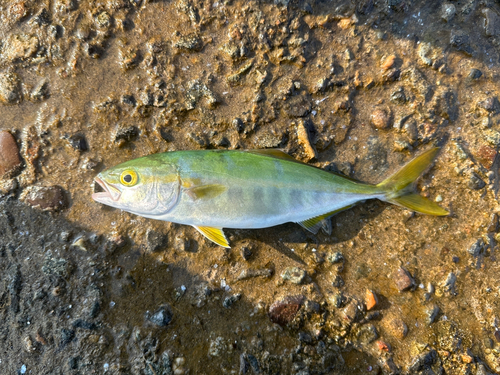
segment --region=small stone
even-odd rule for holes
[[[237,280],[243,280],[256,277],[264,277],[268,278],[272,276],[273,274],[273,270],[269,268],[270,269],[244,269],[239,275],[236,279]]]
[[[305,280],[307,276],[307,275],[306,271],[297,267],[289,267],[285,269],[285,270],[281,275],[281,276],[284,280],[288,280],[293,283],[296,284],[302,284]]]
[[[304,120],[300,119],[297,125],[297,136],[299,144],[301,145],[304,151],[305,157],[307,163],[313,159],[317,158],[317,153],[314,147],[312,146],[309,135],[309,131],[305,124]]]
[[[407,270],[402,267],[400,267],[396,272],[394,279],[395,282],[397,287],[400,292],[413,288],[415,286],[415,282],[411,275]]]
[[[33,101],[41,101],[47,99],[50,95],[49,90],[48,81],[44,79],[35,86],[31,92],[30,96]]]
[[[227,346],[225,342],[224,343],[224,338],[220,336],[210,342],[208,353],[210,356],[217,357],[223,354],[227,351]]]
[[[434,304],[426,309],[426,315],[427,315],[426,319],[426,323],[429,325],[433,323],[434,323],[440,312],[440,307]]]
[[[398,318],[389,319],[387,329],[389,334],[396,338],[400,339],[401,340],[405,338],[408,332],[408,328],[404,321]]]
[[[332,254],[329,254],[327,257],[328,262],[329,262],[332,264],[340,263],[344,261],[344,258],[342,253],[340,252],[336,252]]]
[[[473,51],[473,50],[470,44],[470,40],[469,35],[467,32],[460,30],[457,31],[453,30],[450,35],[450,45],[457,49],[458,51],[462,51],[468,55],[472,55]]]
[[[151,315],[150,316],[148,311],[146,317],[150,322],[160,327],[164,327],[168,325],[172,320],[173,316],[172,310],[168,304],[162,306]]]
[[[240,299],[241,299],[241,293],[237,293],[237,294],[232,295],[225,298],[223,302],[223,307],[225,308],[229,308],[236,302]]]
[[[377,295],[372,291],[368,289],[367,288],[365,295],[365,303],[367,311],[369,311],[375,307],[377,305],[378,301]]]
[[[33,207],[41,209],[44,211],[58,211],[63,209],[67,207],[67,201],[66,194],[63,188],[59,186],[56,185],[47,187],[37,186],[29,186],[22,194],[21,199]]]
[[[80,133],[77,133],[68,138],[68,140],[69,144],[76,150],[82,152],[87,151],[88,149],[88,145],[86,139],[84,135]]]
[[[123,127],[120,127],[117,131],[115,137],[115,142],[121,145],[123,141],[123,143],[129,142],[135,140],[140,132],[136,126],[131,126],[125,127],[127,126]]]
[[[364,345],[368,345],[374,341],[379,337],[378,332],[376,328],[373,324],[368,324],[361,326],[361,327],[357,333],[357,338],[360,344]]]
[[[481,145],[477,151],[475,155],[477,159],[486,169],[490,169],[492,166],[498,153],[495,149],[489,146],[485,145]]]
[[[418,50],[418,54],[422,62],[426,65],[431,66],[432,64],[432,60],[429,56],[432,50],[431,49],[431,44],[429,43],[420,43]]]
[[[403,87],[399,87],[398,89],[391,94],[390,99],[392,102],[397,104],[401,105],[406,103],[406,96]]]
[[[149,252],[154,252],[164,250],[167,244],[167,236],[159,232],[152,230],[153,229],[148,229],[146,233],[146,238],[147,248]]]
[[[394,150],[400,152],[407,150],[412,150],[412,146],[411,145],[408,141],[404,140],[396,139],[394,142]]]
[[[486,186],[486,184],[476,172],[472,172],[470,175],[470,178],[467,184],[467,186],[471,189],[476,190],[480,190]]]
[[[489,233],[497,233],[499,229],[499,217],[497,213],[493,213],[492,215],[491,213],[490,219],[489,226],[488,224],[487,231]]]
[[[474,242],[467,250],[468,253],[475,257],[477,257],[484,253],[486,247],[483,239],[481,238],[480,238]]]
[[[450,272],[447,277],[443,284],[443,287],[444,291],[449,293],[449,294],[454,296],[457,295],[456,288],[455,290],[456,284],[455,286],[457,279],[456,275],[452,272]]]
[[[493,10],[489,8],[484,8],[482,12],[485,18],[483,23],[484,29],[486,36],[495,36],[499,34],[500,33],[499,29],[500,25],[500,18],[497,13]]]
[[[500,109],[500,104],[497,98],[495,97],[489,97],[484,100],[480,101],[477,103],[477,107],[485,110],[488,112],[496,112]]]
[[[0,102],[7,104],[18,104],[21,100],[20,82],[18,76],[13,73],[0,73]]]
[[[390,55],[382,62],[381,67],[383,70],[387,70],[392,68],[393,67],[396,60],[396,56],[394,55]]]
[[[471,79],[476,80],[480,78],[483,74],[479,69],[473,68],[469,71],[468,78]]]
[[[428,374],[435,373],[432,366],[440,360],[436,351],[433,349],[423,353],[414,358],[411,364],[408,368],[408,373],[412,374],[416,374],[423,373]],[[442,373],[442,371],[438,371],[438,373]]]
[[[377,340],[376,343],[378,350],[382,352],[390,352],[391,350],[391,346],[387,343],[386,342],[381,340]]]
[[[380,109],[376,109],[371,115],[370,121],[373,126],[378,129],[385,129],[389,127],[391,118],[390,117],[386,110]]]
[[[364,313],[363,309],[363,305],[357,301],[353,299],[347,305],[341,312],[341,314],[342,318],[350,324],[356,322],[360,320]]]
[[[19,154],[19,150],[16,142],[13,136],[7,131],[3,130],[4,131],[0,131],[0,178],[8,178],[12,176],[15,172],[19,170],[21,166],[21,160]]]
[[[200,51],[203,47],[203,43],[200,37],[194,33],[184,36],[178,34],[178,40],[173,43],[173,47],[174,47],[181,50],[191,51],[195,52],[196,51]]]
[[[271,321],[280,325],[285,326],[291,322],[295,317],[297,313],[302,305],[305,299],[305,297],[301,295],[295,296],[287,296],[280,300],[275,301],[269,308],[268,315]]]
[[[452,20],[456,13],[456,8],[454,4],[450,3],[443,3],[441,9],[441,18],[447,22],[449,22]]]
[[[240,249],[240,253],[242,258],[246,261],[247,261],[251,258],[252,254],[252,250],[251,250],[250,246],[242,246]]]

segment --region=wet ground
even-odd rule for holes
[[[92,1],[62,0],[44,1],[0,0],[0,131],[0,221],[0,317],[0,373],[11,374],[478,374],[500,373],[500,326],[498,244],[500,115],[499,90],[500,5],[493,1],[296,1],[112,0]],[[97,204],[91,198],[94,176],[103,169],[142,155],[171,150],[281,148],[297,159],[368,182],[377,183],[432,144],[443,147],[433,167],[418,183],[422,193],[452,212],[449,218],[428,217],[377,201],[367,202],[333,217],[333,235],[312,235],[294,223],[262,230],[226,230],[232,249],[215,246],[189,227],[146,219]]]

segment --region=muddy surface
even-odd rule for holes
[[[500,326],[498,245],[500,116],[499,87],[500,4],[493,1],[326,1],[98,0],[0,0],[0,271],[0,373],[15,374],[478,374],[500,373]],[[192,228],[138,217],[92,202],[93,178],[102,169],[132,158],[168,150],[281,148],[299,160],[371,183],[380,181],[432,144],[443,147],[433,167],[418,183],[422,193],[453,212],[448,218],[428,217],[377,201],[369,201],[332,218],[333,235],[312,235],[294,223],[261,230],[226,230],[233,248],[227,250],[208,242]]]

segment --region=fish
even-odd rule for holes
[[[166,152],[145,156],[125,162],[101,172],[95,178],[95,191],[91,197],[97,202],[148,218],[167,221],[192,226],[208,239],[223,247],[230,247],[222,228],[247,229],[267,228],[289,222],[297,223],[316,235],[320,229],[331,235],[331,216],[369,199],[376,199],[398,205],[413,211],[429,215],[444,216],[450,213],[431,200],[415,192],[416,180],[428,169],[440,149],[435,147],[424,152],[410,161],[398,171],[378,184],[368,184],[300,162],[279,149],[248,150],[194,150]]]

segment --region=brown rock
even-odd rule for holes
[[[368,311],[374,308],[378,302],[378,299],[375,293],[372,291],[368,289],[366,290],[365,299],[365,303],[367,311]]]
[[[48,187],[32,186],[28,187],[23,193],[22,198],[28,204],[34,207],[39,208],[45,211],[57,211],[62,209],[67,206],[67,202],[66,195],[63,189],[58,185]]]
[[[17,75],[13,73],[0,73],[0,102],[8,104],[15,104],[20,102],[21,100],[20,83]]]
[[[377,340],[376,343],[378,349],[383,352],[390,352],[391,350],[391,346],[387,343],[381,340]]]
[[[301,295],[295,296],[287,296],[280,300],[276,301],[270,306],[269,310],[268,315],[271,321],[280,325],[285,326],[293,320],[302,305],[304,301],[305,297]]]
[[[382,109],[375,109],[371,116],[370,120],[373,126],[378,129],[385,129],[389,127],[390,123],[390,116],[386,110]]]
[[[402,267],[400,267],[397,271],[395,275],[394,280],[399,291],[403,291],[407,290],[411,288],[415,285],[415,282],[411,275],[407,270]]]
[[[390,55],[382,62],[381,67],[383,70],[387,70],[393,67],[396,59],[396,56],[394,55]]]
[[[392,336],[399,339],[404,339],[406,336],[408,332],[408,328],[404,321],[398,318],[395,318],[388,320],[387,327],[388,333]]]
[[[317,157],[316,151],[312,145],[309,138],[309,132],[306,126],[304,120],[300,119],[297,125],[297,136],[299,143],[302,147],[304,151],[306,161],[309,161]]]
[[[19,169],[21,165],[21,160],[19,154],[19,150],[16,142],[13,136],[7,131],[0,131],[0,178],[4,177],[8,177],[12,175],[15,171]]]
[[[498,153],[495,149],[491,147],[486,145],[481,145],[483,146],[480,146],[476,153],[476,157],[477,159],[485,168],[489,169],[491,168],[496,157]]]

